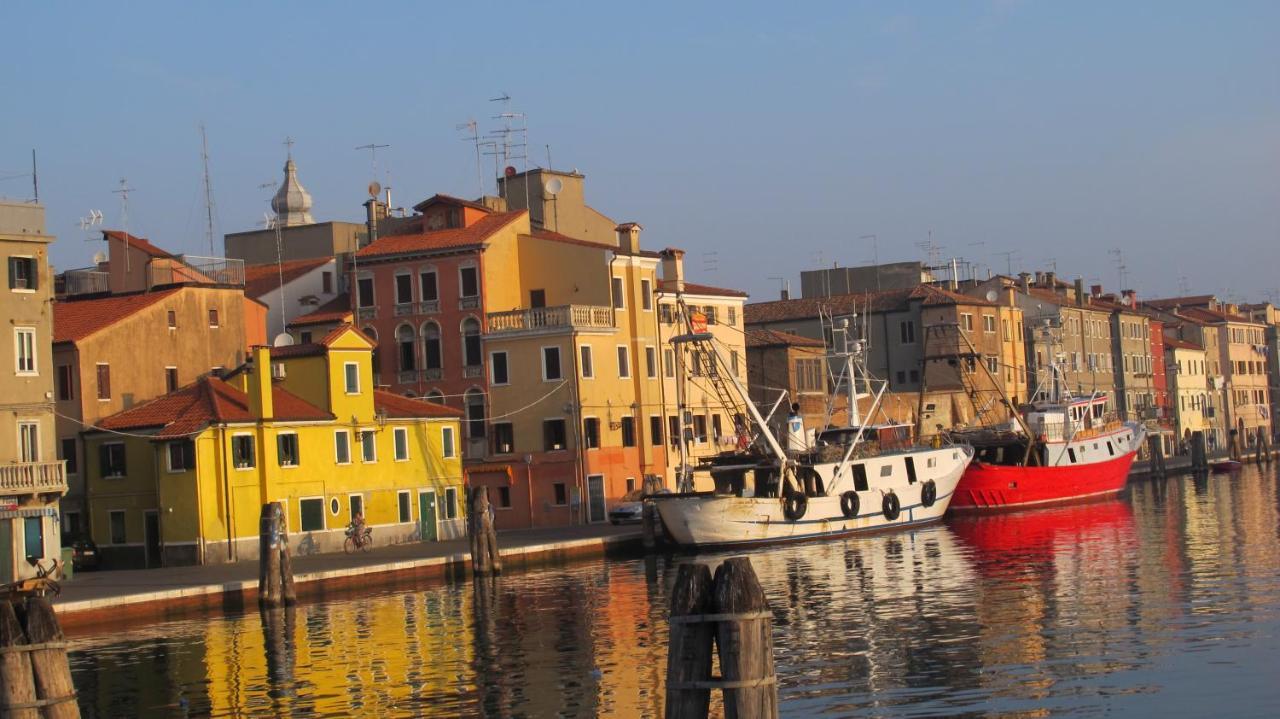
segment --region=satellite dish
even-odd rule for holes
[[[108,257],[106,253],[99,251],[93,257],[93,261],[95,265],[99,265],[107,261]]]
[[[294,340],[292,336],[287,333],[280,333],[273,338],[272,345],[274,347],[284,347],[294,345]]]
[[[371,181],[367,188],[369,194],[371,198],[376,198],[380,195],[382,188],[380,184],[376,181]]]
[[[986,300],[993,303],[997,301],[998,297],[997,292],[993,290],[989,290],[985,296]]]
[[[553,177],[547,181],[544,185],[545,192],[552,196],[558,195],[563,189],[563,183],[561,179],[557,177]]]
[[[1121,303],[1126,306],[1129,306],[1133,304],[1133,298],[1130,296],[1125,296],[1121,298]]]

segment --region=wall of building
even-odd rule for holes
[[[287,260],[326,257],[352,253],[367,240],[367,229],[364,223],[334,222],[324,222],[313,224],[288,227],[280,229],[281,245],[280,259]],[[247,264],[275,263],[278,259],[276,230],[256,230],[224,235],[224,253],[226,257],[242,259]]]

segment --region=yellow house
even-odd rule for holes
[[[465,534],[458,411],[374,389],[371,361],[372,340],[349,325],[341,325],[316,343],[253,350],[251,360],[222,379],[210,377],[100,421],[99,429],[85,434],[90,490],[93,533],[105,562],[113,567],[219,563],[257,557],[259,511],[265,502],[279,501],[285,506],[292,550],[299,554],[341,550],[346,526],[356,514],[363,514],[377,544],[457,538]]]

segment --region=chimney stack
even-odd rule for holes
[[[256,346],[251,349],[252,367],[247,374],[246,388],[248,396],[250,413],[256,418],[267,419],[273,418],[273,405],[270,348],[266,346]]]
[[[660,252],[662,280],[667,289],[677,292],[684,292],[683,256],[685,251],[676,248],[668,247]]]
[[[638,224],[633,222],[619,224],[616,228],[619,249],[629,254],[638,254],[640,249],[639,238],[641,232],[643,228]]]
[[[790,287],[789,280],[785,280],[784,285],[780,292],[780,298],[782,301],[786,301],[790,299]]]
[[[1093,297],[1097,297],[1101,295],[1103,291],[1103,286],[1100,284],[1093,284],[1090,289],[1090,295]]]
[[[1086,298],[1084,292],[1084,282],[1083,278],[1077,278],[1074,283],[1076,305],[1083,307],[1086,303]]]
[[[1031,284],[1031,274],[1026,272],[1020,272],[1019,277],[1023,294],[1028,294]]]

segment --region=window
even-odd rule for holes
[[[717,439],[723,436],[721,415],[715,413],[712,417],[712,436]]]
[[[408,433],[407,428],[401,427],[397,427],[393,429],[394,453],[394,457],[395,461],[407,461],[409,458]]]
[[[906,380],[906,373],[902,370],[898,370],[896,373],[896,380],[899,385],[905,384]]]
[[[545,289],[532,289],[530,292],[530,301],[529,303],[531,308],[542,308],[546,306],[546,294]]]
[[[735,376],[740,375],[739,364],[739,356],[737,350],[731,350],[730,355],[731,365],[731,373]]]
[[[650,440],[653,445],[657,446],[662,444],[662,418],[658,415],[650,415]]]
[[[358,438],[361,444],[362,457],[362,461],[366,463],[372,463],[377,461],[376,438],[376,433],[372,430],[360,430],[358,433]]]
[[[580,355],[581,377],[589,379],[594,377],[592,350],[590,346],[584,345],[580,347]]]
[[[1002,337],[1004,341],[1010,341],[1010,327],[1008,319],[1002,319]]]
[[[110,536],[110,540],[112,544],[123,544],[127,542],[126,537],[125,514],[124,510],[113,510],[109,512]]]
[[[15,328],[15,349],[16,357],[15,372],[20,375],[37,375],[37,367],[35,349],[35,328]]]
[[[628,416],[621,417],[621,425],[622,447],[635,447],[637,443],[635,423],[634,417]]]
[[[625,309],[625,300],[623,279],[619,277],[613,277],[611,281],[611,287],[613,306],[616,309]]]
[[[508,422],[496,423],[492,424],[493,432],[494,452],[497,454],[508,454],[512,452],[514,447],[514,431],[513,424]]]
[[[354,521],[357,516],[363,517],[363,496],[359,494],[352,494],[348,496],[349,520]]]
[[[693,430],[696,442],[705,443],[707,436],[707,428],[706,415],[693,415]]]
[[[105,478],[125,477],[127,471],[125,448],[124,444],[119,442],[111,442],[100,445],[99,449],[100,457],[100,475]]]
[[[421,271],[419,276],[420,292],[421,301],[425,302],[438,301],[438,293],[437,273],[433,270]]]
[[[35,422],[18,422],[19,436],[19,462],[36,462],[40,461],[39,423]]]
[[[302,331],[300,334],[300,344],[310,344],[313,338],[311,331]]]
[[[960,316],[962,329],[968,331],[973,331],[973,315],[969,313],[962,313]]]
[[[411,495],[409,491],[404,490],[397,492],[398,520],[401,523],[408,523],[412,521],[411,500]]]
[[[407,305],[412,303],[412,276],[407,272],[403,272],[395,274],[395,279],[396,305]]]
[[[915,342],[914,321],[902,321],[900,324],[900,336],[902,344],[911,344]]]
[[[641,279],[641,293],[642,309],[645,311],[652,311],[652,292],[650,279]]]
[[[346,362],[344,365],[344,375],[345,393],[350,395],[360,393],[359,372],[359,365],[355,362]]]
[[[67,473],[73,475],[78,473],[78,454],[76,440],[73,438],[65,438],[60,440],[59,449],[59,459],[65,460],[66,464],[65,468]]]
[[[566,485],[563,483],[553,483],[554,503],[557,506],[564,506],[568,504]]]
[[[675,355],[673,349],[663,349],[664,363],[664,376],[667,378],[674,378],[675,374]]]
[[[220,326],[218,309],[214,308],[208,309],[208,320],[210,328],[217,328]]]
[[[167,310],[167,325],[169,329],[177,329],[176,314],[176,310]]]
[[[584,420],[583,442],[586,449],[598,449],[600,445],[600,426],[599,419],[595,417],[586,417]]]
[[[812,358],[810,359],[799,359],[795,361],[795,371],[796,375],[795,384],[796,390],[800,392],[822,392],[826,388],[823,375],[822,359]]]
[[[8,262],[9,278],[9,288],[15,290],[34,290],[38,288],[38,274],[35,259],[30,257],[10,257]]]
[[[442,366],[442,352],[440,328],[436,323],[432,322],[426,324],[423,329],[424,360],[425,370],[440,370]]]
[[[708,306],[703,307],[707,325],[713,325],[717,324],[717,307],[708,305]]]
[[[188,440],[169,442],[167,446],[168,466],[168,471],[176,473],[190,471],[195,469],[194,441]]]
[[[454,427],[443,427],[441,431],[442,443],[442,456],[447,459],[455,457],[456,451],[454,435]]]
[[[457,487],[446,487],[444,497],[444,518],[449,520],[456,519],[458,515]]]
[[[357,298],[359,307],[374,307],[375,303],[374,282],[372,277],[360,277],[357,282]]]
[[[994,375],[998,376],[999,368],[999,362],[997,357],[986,357],[987,370]]]
[[[565,419],[549,419],[543,421],[544,437],[544,450],[548,451],[552,451],[565,449],[567,445]]]
[[[301,524],[301,531],[307,532],[312,531],[321,531],[325,529],[324,508],[324,498],[314,497],[300,499],[299,504]]]
[[[477,268],[473,267],[464,267],[459,270],[460,284],[460,296],[466,298],[474,297],[478,296],[478,277]]]
[[[506,509],[511,507],[511,495],[510,488],[506,486],[498,487],[497,507],[499,508]]]
[[[729,326],[735,326],[737,322],[737,309],[735,305],[730,305],[727,309],[728,321]]]
[[[544,381],[562,380],[562,374],[560,360],[560,347],[542,347],[542,372]]]
[[[668,431],[667,438],[674,447],[680,438],[681,431],[679,418],[674,415],[668,417]]]
[[[909,371],[909,381],[913,383],[919,383],[920,379],[919,371],[914,369]]]
[[[472,438],[481,438],[485,436],[486,431],[484,395],[474,388],[467,391],[464,399],[467,435]]]
[[[178,387],[178,373],[176,367],[169,366],[165,368],[165,374],[166,392],[169,393],[174,392]]]
[[[232,437],[232,449],[233,465],[238,469],[246,469],[255,467],[254,444],[254,438],[250,435],[236,435]]]
[[[657,365],[657,355],[656,348],[648,345],[645,350],[647,378],[656,378],[658,370]]]
[[[472,367],[480,365],[482,361],[480,327],[479,322],[474,318],[468,318],[462,322],[461,329],[463,337],[463,357],[465,366]]]
[[[346,430],[337,430],[334,434],[335,462],[338,464],[349,464],[351,461],[350,448],[350,433]]]
[[[676,318],[676,314],[673,307],[670,305],[663,304],[659,306],[659,321],[666,324],[671,324],[675,322]]]
[[[329,271],[323,271],[321,276],[322,282],[322,293],[328,294],[333,292],[333,273]]]
[[[74,400],[74,382],[72,365],[59,365],[56,369],[58,398],[61,401]]]
[[[630,378],[629,356],[628,348],[625,346],[617,346],[618,374],[619,378]]]
[[[983,314],[983,318],[984,332],[994,334],[996,331],[996,324],[995,317],[992,315]]]

